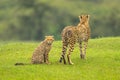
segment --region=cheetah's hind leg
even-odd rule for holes
[[[70,56],[71,54],[72,51],[73,53],[74,47],[75,42],[74,42],[70,44],[69,47],[69,51],[67,55],[68,61],[69,64],[72,65],[74,64],[71,60]]]
[[[65,56],[66,55],[62,54],[59,61],[61,64],[63,60],[65,65],[66,63],[66,61]]]
[[[63,42],[62,54],[59,61],[61,64],[63,59],[64,63],[65,65],[66,63],[65,55],[66,53],[68,44],[65,42]]]

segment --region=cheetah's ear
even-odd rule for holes
[[[53,39],[54,41],[54,36],[53,35],[51,36]]]
[[[89,15],[85,16],[88,18],[91,16]]]
[[[54,37],[53,34],[51,37],[55,38]]]
[[[45,36],[46,39],[48,36]]]
[[[78,17],[80,18],[78,19],[82,19],[82,15]]]

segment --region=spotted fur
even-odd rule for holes
[[[33,53],[31,62],[34,64],[47,63],[48,65],[49,61],[48,56],[51,49],[51,46],[54,40],[53,36],[46,36],[44,41],[42,42],[41,43],[35,50]]]
[[[31,64],[32,63],[33,64],[38,64],[45,63],[49,64],[49,58],[48,60],[49,57],[48,56],[52,46],[52,44],[54,40],[53,36],[46,36],[44,41],[42,41],[38,47],[37,47],[33,53],[31,61],[31,63],[18,63],[14,64],[17,65],[22,65]]]
[[[63,59],[64,64],[66,64],[66,60],[65,57],[68,46],[69,48],[67,56],[68,62],[69,64],[73,64],[70,58],[71,52],[73,52],[74,48],[74,45],[77,41],[79,43],[80,53],[80,57],[83,59],[85,59],[86,51],[87,46],[89,38],[90,38],[90,34],[89,19],[89,15],[83,15],[79,16],[80,21],[78,25],[76,26],[68,26],[63,29],[62,34],[62,54],[60,58],[60,62],[62,62]],[[82,44],[83,42],[83,46]]]

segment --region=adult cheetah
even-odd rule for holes
[[[65,57],[68,46],[69,48],[67,56],[68,62],[69,64],[73,64],[70,58],[71,52],[73,52],[74,48],[74,45],[77,41],[79,43],[80,53],[80,57],[83,59],[85,59],[86,51],[87,46],[89,38],[90,38],[90,34],[89,19],[89,15],[83,15],[79,16],[80,21],[78,25],[76,26],[68,26],[63,29],[62,34],[62,53],[59,61],[62,62],[63,59],[64,64],[66,64],[66,60]],[[83,46],[82,44],[83,42]]]

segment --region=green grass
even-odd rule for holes
[[[86,60],[84,60],[80,59],[79,53],[79,49],[77,43],[74,50],[75,51],[71,54],[71,58],[74,63],[74,65],[68,65],[61,64],[58,62],[61,52],[61,41],[56,41],[53,43],[53,47],[51,51],[49,56],[51,64],[49,65],[45,64],[37,65],[32,65],[18,66],[14,66],[14,63],[19,62],[30,63],[32,53],[35,48],[39,43],[37,42],[0,42],[0,80],[120,80],[120,37],[108,37],[110,38],[91,39],[89,42],[88,48],[87,51]]]

